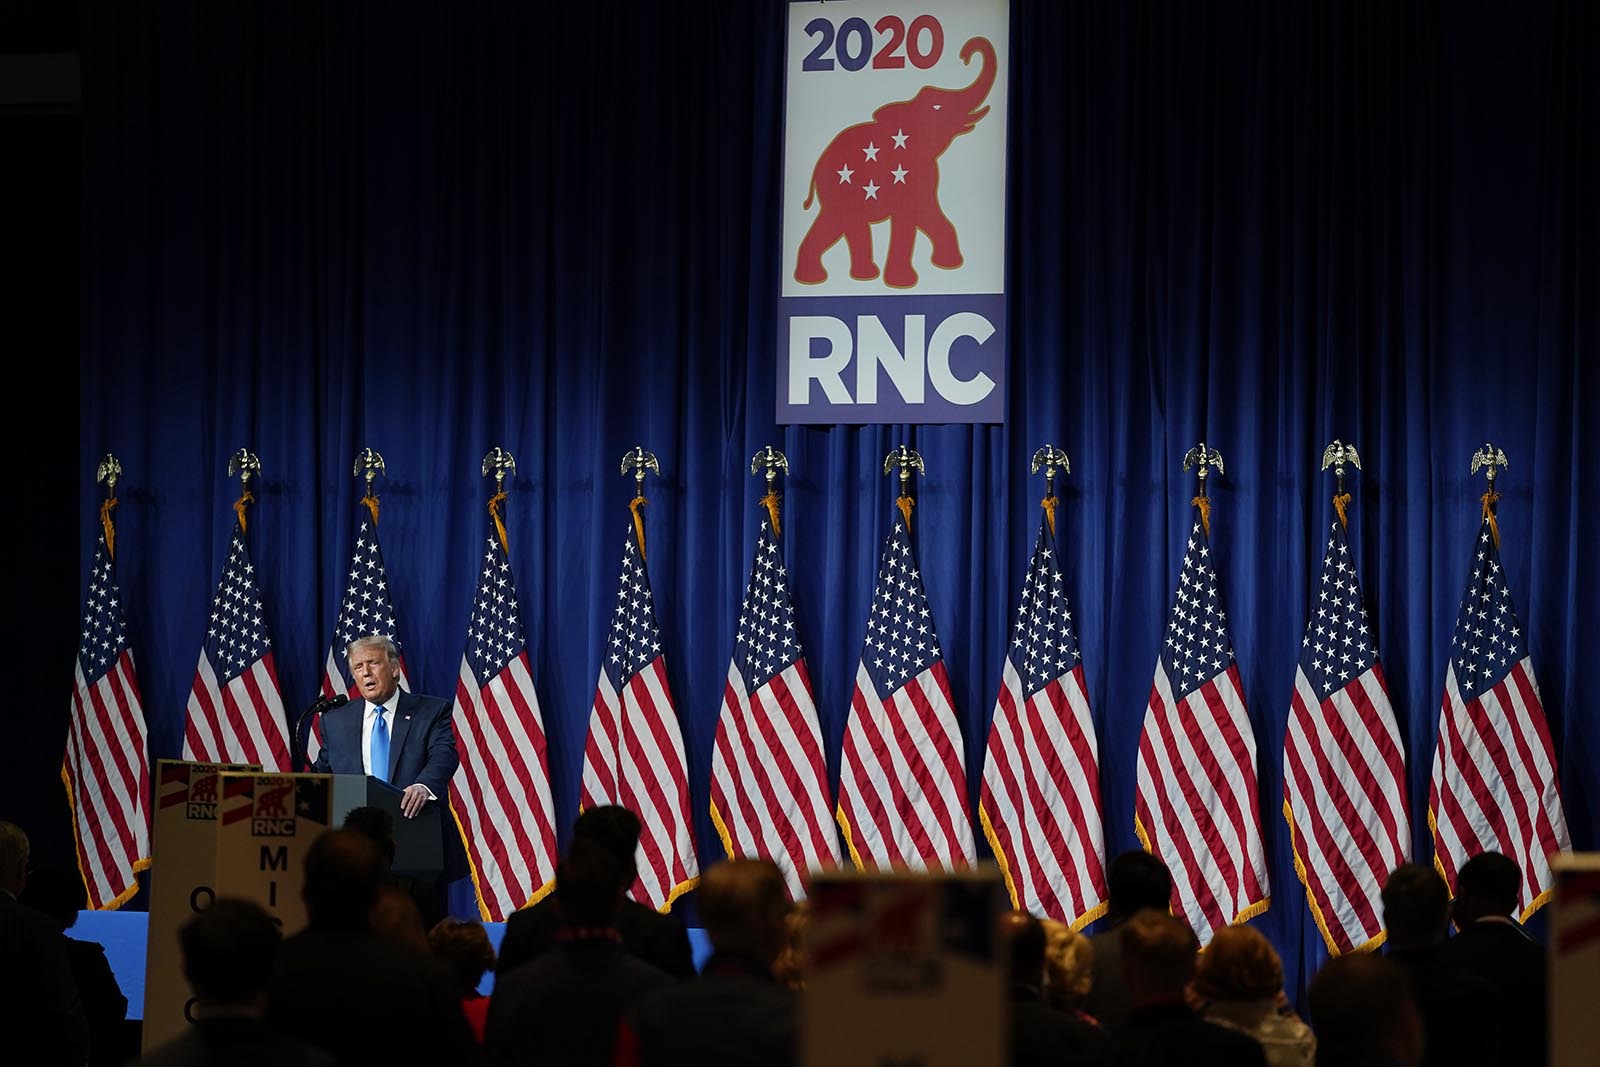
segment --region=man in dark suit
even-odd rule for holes
[[[1485,852],[1470,859],[1459,870],[1452,916],[1459,933],[1444,943],[1439,952],[1443,963],[1480,977],[1493,988],[1503,1023],[1501,1065],[1544,1064],[1547,1059],[1547,957],[1546,948],[1533,939],[1513,917],[1520,896],[1521,872],[1513,860],[1497,852]]]
[[[1424,1025],[1415,1002],[1415,994],[1403,969],[1392,960],[1374,954],[1354,953],[1332,959],[1313,977],[1308,991],[1309,1011],[1317,1038],[1316,1063],[1319,1067],[1421,1067],[1425,1042]]]
[[[1118,1035],[1114,1062],[1121,1067],[1267,1067],[1262,1046],[1248,1035],[1205,1021],[1189,1007],[1184,995],[1194,973],[1197,946],[1193,933],[1185,922],[1161,910],[1145,909],[1122,924],[1120,931],[1124,978],[1134,1007]]]
[[[0,820],[0,1035],[4,1035],[4,1052],[8,1062],[73,1065],[80,1067],[88,1061],[90,1052],[89,1025],[72,976],[60,933],[48,918],[18,902],[29,870],[30,845],[26,834],[17,825]]]
[[[128,1002],[121,990],[103,947],[95,942],[75,939],[67,935],[88,903],[85,887],[77,869],[60,866],[46,866],[32,871],[20,899],[25,904],[53,921],[61,932],[71,974],[89,1023],[92,1049],[90,1066],[121,1064],[137,1053],[138,1033],[136,1024],[130,1031],[125,1025]]]
[[[303,896],[308,918],[307,928],[284,941],[279,951],[269,992],[268,1021],[283,1031],[328,1052],[341,1064],[417,1064],[440,1065],[474,1062],[475,1047],[457,999],[454,980],[441,963],[417,950],[382,938],[369,927],[369,918],[378,898],[384,869],[377,847],[365,836],[353,830],[334,830],[320,835],[305,854]]]
[[[1120,1027],[1132,1010],[1131,999],[1123,977],[1120,926],[1143,909],[1169,910],[1172,891],[1172,879],[1164,863],[1157,857],[1142,850],[1132,850],[1116,856],[1107,870],[1109,900],[1105,928],[1090,938],[1093,950],[1091,986],[1083,1010],[1110,1031]]]
[[[484,1040],[489,1062],[500,1067],[547,1065],[551,1067],[610,1067],[620,1019],[639,997],[657,987],[675,982],[670,976],[626,952],[615,923],[631,878],[604,847],[590,839],[578,838],[557,869],[562,890],[559,905],[565,924],[551,949],[499,976],[489,1010]]]
[[[695,974],[686,927],[676,916],[660,913],[631,899],[624,899],[615,923],[625,949],[636,957],[677,978],[689,978]],[[514,913],[507,921],[496,970],[497,976],[504,975],[553,946],[564,922],[559,906],[559,877],[557,890],[535,904]],[[636,854],[641,828],[637,815],[620,806],[604,805],[585,810],[574,823],[573,841],[586,840],[602,847],[614,860],[624,875],[624,885],[632,885],[636,875]]]
[[[402,813],[412,819],[428,804],[446,798],[449,784],[459,764],[449,702],[440,698],[399,691],[399,652],[390,638],[375,635],[355,639],[347,648],[348,663],[361,698],[322,714],[323,744],[313,768],[318,773],[370,774],[403,790]]]
[[[1080,1017],[1062,1012],[1046,1003],[1043,996],[1046,944],[1045,930],[1037,918],[1024,911],[1012,911],[1001,917],[1000,933],[1010,946],[1011,1058],[1012,1067],[1096,1067],[1108,1061],[1112,1043],[1107,1032]]]
[[[332,1058],[304,1043],[278,1032],[265,1021],[267,986],[281,939],[275,921],[255,902],[223,897],[184,923],[179,932],[185,976],[195,997],[193,1026],[140,1060],[140,1067],[308,1067],[331,1064]]]
[[[797,1005],[793,994],[773,978],[773,965],[787,942],[786,918],[791,907],[786,884],[778,867],[769,860],[733,859],[714,864],[703,874],[699,889],[699,913],[715,950],[698,979],[666,985],[643,997],[629,1013],[616,1041],[616,1067],[686,1067],[712,1063],[721,1067],[786,1067],[797,1062]]]
[[[1387,939],[1386,955],[1408,974],[1426,1029],[1425,1063],[1428,1067],[1491,1067],[1500,1060],[1501,1019],[1493,987],[1479,977],[1449,964],[1441,950],[1449,922],[1449,892],[1443,878],[1430,866],[1408,862],[1395,869],[1384,884],[1381,895]]]

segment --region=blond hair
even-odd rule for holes
[[[1092,980],[1093,946],[1088,938],[1064,923],[1050,919],[1041,920],[1046,940],[1045,956],[1046,996],[1053,1006],[1063,1010],[1072,1010],[1080,1006],[1090,991]]]
[[[1194,983],[1196,992],[1207,999],[1221,1001],[1248,1001],[1275,997],[1283,987],[1283,972],[1280,958],[1266,938],[1253,927],[1240,925],[1227,927],[1216,932],[1211,942],[1197,960]]]

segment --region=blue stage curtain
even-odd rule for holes
[[[1575,845],[1596,848],[1600,733],[1591,657],[1600,622],[1600,431],[1596,430],[1600,305],[1600,112],[1584,59],[1600,52],[1593,18],[1578,1],[1494,11],[1436,3],[1202,4],[1015,2],[1010,136],[1011,390],[1004,426],[774,428],[782,3],[430,5],[386,2],[94,5],[85,22],[82,461],[114,448],[125,465],[117,547],[155,755],[172,756],[238,489],[223,473],[230,452],[249,445],[264,465],[249,528],[288,706],[312,698],[342,589],[360,492],[350,464],[362,445],[386,455],[381,532],[410,671],[421,690],[448,695],[455,686],[491,486],[477,471],[492,444],[517,455],[506,521],[545,721],[559,821],[575,816],[584,736],[628,518],[620,455],[638,442],[659,454],[663,478],[647,483],[649,564],[688,752],[702,863],[719,853],[706,810],[712,739],[759,512],[748,457],[768,441],[786,449],[785,540],[833,778],[893,484],[880,473],[885,451],[905,440],[925,456],[915,532],[964,732],[972,796],[1042,489],[1026,464],[1046,440],[1070,452],[1060,534],[1099,738],[1108,850],[1131,848],[1136,743],[1192,510],[1180,457],[1201,438],[1224,453],[1227,474],[1213,480],[1213,536],[1257,744],[1273,907],[1256,921],[1284,953],[1292,996],[1325,956],[1295,876],[1281,815],[1281,749],[1292,679],[1333,492],[1319,456],[1334,436],[1360,447],[1351,536],[1406,744],[1416,855],[1427,857],[1426,789],[1448,648],[1484,490],[1467,463],[1486,438],[1509,453],[1499,509],[1505,559],[1554,735]],[[93,552],[95,492],[85,485],[79,518],[84,569]]]

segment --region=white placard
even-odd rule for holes
[[[271,914],[287,937],[303,928],[307,919],[301,894],[304,855],[318,835],[329,828],[331,816],[331,774],[225,774],[221,776],[220,804],[216,826],[216,894],[256,901]]]

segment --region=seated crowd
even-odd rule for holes
[[[629,900],[640,822],[622,807],[596,807],[583,812],[557,874],[558,890],[510,918],[498,958],[481,923],[443,918],[425,932],[417,900],[387,872],[393,852],[381,822],[359,817],[315,840],[303,861],[307,928],[284,939],[258,904],[227,898],[189,920],[179,933],[185,974],[195,997],[194,1027],[139,1061],[151,1065],[428,1063],[518,1065],[781,1065],[798,1063],[800,999],[805,992],[807,907],[792,905],[780,870],[766,861],[734,860],[709,866],[699,883],[698,912],[714,952],[696,975],[684,924]],[[1017,910],[999,917],[1009,970],[1009,1061],[1016,1065],[1271,1065],[1275,1067],[1400,1067],[1538,1064],[1545,1062],[1545,952],[1513,918],[1521,875],[1508,858],[1489,852],[1462,866],[1454,903],[1433,868],[1408,863],[1392,873],[1382,891],[1387,948],[1332,959],[1310,981],[1308,1027],[1284,996],[1282,962],[1266,938],[1246,924],[1222,929],[1201,952],[1188,925],[1170,913],[1171,877],[1158,859],[1133,851],[1110,863],[1108,913],[1094,937]],[[27,839],[12,824],[0,823],[0,951],[9,958],[0,1008],[7,1034],[23,1035],[23,1063],[115,1062],[91,1052],[91,1014],[125,1007],[101,957],[61,945],[75,911],[59,904],[42,915],[18,902],[28,878]],[[491,968],[497,975],[492,997],[476,991]]]

